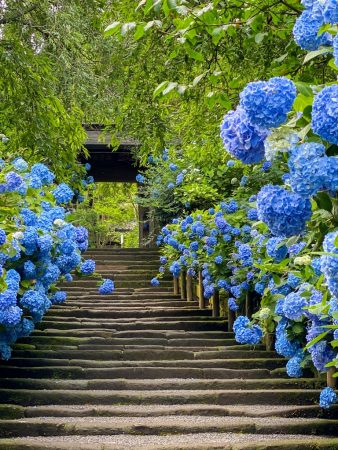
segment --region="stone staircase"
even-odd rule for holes
[[[164,280],[159,288],[150,288],[149,280],[157,270],[159,256],[157,251],[137,249],[91,250],[87,255],[97,260],[97,269],[105,277],[113,277],[118,288],[111,296],[98,296],[94,280],[79,280],[67,285],[68,299],[65,305],[53,307],[33,335],[17,344],[11,360],[0,364],[0,450],[81,449],[85,450],[134,449],[220,449],[243,450],[266,449],[283,450],[338,449],[337,407],[324,412],[316,405],[323,382],[316,378],[288,379],[284,369],[285,361],[273,352],[266,352],[262,346],[251,347],[237,345],[223,318],[212,318],[210,310],[199,310],[197,302],[187,302],[172,294],[171,279]]]

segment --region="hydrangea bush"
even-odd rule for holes
[[[311,371],[325,374],[331,367],[338,368],[337,350],[338,346],[338,204],[337,200],[338,182],[338,108],[338,84],[316,86],[312,83],[296,82],[283,77],[276,77],[269,80],[249,83],[239,96],[239,106],[226,114],[221,125],[221,138],[229,158],[223,176],[231,178],[231,171],[242,165],[243,169],[240,181],[233,174],[233,189],[230,195],[210,207],[181,212],[171,223],[164,226],[157,239],[163,253],[158,276],[151,281],[156,286],[167,269],[176,278],[183,272],[195,278],[201,273],[205,299],[211,299],[216,289],[227,302],[228,309],[237,315],[234,325],[235,338],[240,343],[256,345],[274,335],[275,351],[287,359],[286,371],[289,376],[298,378]],[[297,20],[294,29],[295,42],[303,49],[313,51],[325,47],[324,51],[310,56],[315,57],[325,52],[330,57],[332,41],[336,39],[337,8],[337,2],[303,1],[305,10]],[[337,402],[337,393],[329,386],[322,392],[319,402],[324,409]],[[252,303],[253,315],[246,318],[245,312],[248,301]],[[335,44],[332,57],[338,52]],[[272,172],[274,179],[269,178]]]
[[[82,255],[88,249],[88,233],[85,227],[73,225],[70,221],[68,204],[79,197],[66,183],[57,184],[54,175],[45,164],[38,163],[31,166],[21,157],[6,161],[0,159],[0,213],[1,217],[0,240],[0,355],[4,360],[11,357],[11,346],[20,338],[31,334],[35,326],[53,304],[61,304],[67,299],[67,293],[59,290],[57,284],[63,281],[72,281],[74,273],[78,276],[95,274],[95,262],[91,259],[84,261]],[[99,288],[101,294],[110,294],[114,288],[112,280],[105,280]],[[93,181],[86,179],[85,184]]]

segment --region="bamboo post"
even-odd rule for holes
[[[187,301],[193,301],[193,280],[192,276],[188,275],[187,274],[186,281],[187,299]]]
[[[333,377],[333,376],[336,372],[336,368],[334,367],[332,367],[328,369],[327,374],[327,387],[331,387],[331,388],[335,389],[337,382],[337,378]]]
[[[204,309],[205,307],[205,302],[203,286],[203,280],[201,271],[199,271],[198,286],[199,307],[200,309]]]
[[[181,294],[181,298],[182,300],[186,300],[187,298],[187,294],[186,277],[186,272],[184,271],[182,271],[180,277],[181,284],[180,288]]]
[[[233,312],[228,306],[228,330],[229,332],[233,331],[233,327],[236,317],[234,310]]]
[[[220,315],[220,304],[219,291],[217,290],[215,290],[212,299],[212,313],[213,317],[219,317]]]
[[[177,277],[173,277],[174,294],[174,295],[178,295],[179,293],[179,281]]]

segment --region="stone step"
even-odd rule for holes
[[[134,350],[113,350],[109,349],[105,350],[86,350],[86,356],[90,359],[98,358],[101,360],[134,360],[138,361],[155,360],[175,360],[214,359],[217,357],[224,359],[238,359],[265,358],[263,357],[274,358],[278,356],[273,352],[243,350],[239,348],[238,350],[233,350],[222,352],[201,351],[197,352],[185,350],[171,349],[173,350],[164,350],[150,349],[144,350],[140,349]],[[65,359],[77,359],[84,350],[76,349],[52,349],[48,350],[38,349],[31,349],[19,350],[13,349],[13,358],[22,358]]]
[[[191,404],[186,405],[93,405],[89,406],[77,405],[50,405],[27,407],[16,405],[0,405],[0,417],[3,419],[12,419],[42,417],[152,417],[156,417],[169,415],[174,416],[178,415],[183,416],[219,416],[223,417],[228,416],[239,417],[279,417],[292,418],[297,417],[338,419],[338,405],[334,405],[327,409],[323,409],[316,405],[298,406],[300,405],[234,405],[229,405],[225,406],[215,405]]]
[[[155,346],[178,347],[201,347],[220,347],[236,345],[235,339],[226,339],[220,338],[216,339],[204,338],[172,338],[163,336],[162,338],[142,337],[138,337],[136,342],[134,337],[82,337],[60,336],[46,336],[32,335],[32,336],[20,339],[19,342],[36,345],[42,344],[51,346],[55,344],[59,345],[84,346],[82,345],[100,344],[108,347],[134,345],[141,346]]]
[[[337,421],[322,419],[300,419],[270,418],[268,422],[265,418],[219,417],[194,416],[196,417],[165,416],[161,417],[153,417],[150,422],[148,418],[137,417],[108,417],[74,418],[68,417],[63,420],[59,418],[31,418],[12,420],[0,420],[0,437],[4,438],[12,437],[43,436],[102,435],[106,436],[123,434],[142,435],[149,435],[207,433],[213,432],[220,433],[228,432],[239,433],[245,433],[274,434],[278,430],[279,434],[337,435]]]
[[[129,331],[130,330],[145,330],[149,329],[154,330],[173,330],[198,331],[227,330],[227,322],[222,320],[211,318],[206,318],[210,320],[201,320],[197,317],[196,319],[186,318],[186,320],[176,320],[180,318],[166,318],[154,318],[147,320],[145,318],[134,322],[129,320],[107,320],[104,322],[100,322],[96,320],[79,319],[77,318],[67,319],[67,322],[63,321],[51,320],[44,318],[43,322],[39,324],[39,329],[46,329],[53,328],[61,330],[74,329],[84,329],[96,327],[96,328],[105,330],[109,329]]]
[[[318,400],[321,391],[312,389],[272,389],[259,389],[251,390],[247,389],[239,390],[189,390],[185,391],[173,390],[144,390],[140,391],[124,390],[115,391],[103,390],[49,390],[43,391],[39,390],[19,389],[0,389],[0,397],[3,403],[11,403],[26,406],[55,404],[59,405],[72,404],[76,405],[87,404],[117,405],[128,404],[181,404],[194,403],[222,405],[251,405],[258,404],[285,405],[291,404],[310,405],[315,404]]]
[[[239,369],[246,367],[243,371],[256,368],[272,370],[285,365],[285,359],[281,358],[275,358],[267,359],[263,358],[235,359],[229,359],[185,360],[168,360],[130,361],[126,360],[122,361],[105,361],[85,359],[74,359],[70,360],[66,359],[28,358],[12,358],[8,361],[0,361],[0,370],[4,367],[15,367],[19,366],[36,367],[59,366],[76,366],[84,368],[134,368],[147,367],[162,368],[166,367],[179,368],[201,368],[199,369],[210,368]],[[84,351],[83,358],[87,357]]]
[[[99,328],[93,328],[86,330],[59,330],[50,328],[43,331],[39,330],[33,331],[32,337],[38,336],[49,337],[53,336],[58,337],[81,337],[90,338],[94,337],[113,338],[148,338],[171,339],[224,339],[228,340],[234,338],[234,333],[222,331],[186,331],[188,332],[172,330],[153,330],[149,329],[145,330],[130,330],[126,331],[108,330],[102,330]]]
[[[208,390],[212,385],[212,390],[242,390],[247,389],[251,390],[260,389],[320,389],[325,387],[325,381],[321,381],[317,379],[276,379],[272,378],[268,379],[229,379],[225,380],[213,379],[206,380],[196,379],[155,379],[151,380],[103,379],[79,380],[60,380],[42,379],[0,378],[0,389],[61,390],[119,390],[141,390],[152,391],[163,390],[176,390],[180,391],[199,390]]]
[[[177,301],[170,300],[164,301],[151,301],[133,300],[123,301],[119,300],[107,302],[99,301],[95,303],[86,301],[78,301],[68,301],[62,305],[56,305],[52,308],[54,312],[59,311],[67,311],[71,312],[78,309],[86,309],[91,308],[109,310],[121,310],[126,308],[136,310],[144,308],[144,309],[155,308],[167,309],[174,308],[182,308],[184,309],[195,308],[198,306],[198,302],[194,301],[190,302],[186,302],[181,300]]]
[[[253,434],[229,433],[224,432],[220,433],[195,433],[165,436],[148,435],[144,436],[138,435],[116,435],[112,436],[78,435],[56,437],[31,437],[7,439],[0,439],[0,447],[7,450],[54,450],[135,450],[337,450],[338,439],[321,437],[319,436],[279,434],[271,435],[265,435],[257,433]]]
[[[38,364],[31,367],[4,366],[0,368],[2,377],[25,378],[43,378],[66,379],[117,379],[121,378],[130,379],[157,379],[160,377],[170,378],[201,379],[228,379],[243,378],[244,376],[248,379],[261,379],[271,377],[271,373],[267,368],[259,369],[246,369],[244,373],[242,369],[212,368],[193,368],[189,367],[185,368],[175,367],[138,367],[96,368],[84,368],[72,365],[71,360],[68,366],[39,366]]]
[[[174,307],[169,309],[164,310],[160,308],[156,309],[156,308],[135,309],[131,311],[120,309],[106,311],[108,310],[91,309],[71,310],[71,312],[66,310],[56,310],[52,309],[45,315],[45,319],[50,318],[57,319],[63,317],[69,317],[69,319],[74,317],[85,318],[125,318],[134,319],[148,317],[154,318],[155,317],[185,317],[189,316],[192,317],[211,316],[211,310],[200,310],[187,307],[175,308]]]

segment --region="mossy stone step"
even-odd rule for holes
[[[208,321],[204,320],[190,320],[184,321],[171,318],[172,320],[168,321],[168,318],[163,318],[164,320],[145,321],[144,319],[133,322],[134,321],[109,320],[102,322],[95,320],[90,321],[86,319],[80,320],[77,318],[72,318],[72,320],[67,319],[67,321],[49,320],[45,320],[37,326],[42,330],[52,328],[61,330],[76,329],[84,329],[91,328],[94,326],[100,329],[104,329],[123,330],[127,331],[132,330],[145,330],[149,329],[156,330],[174,330],[197,331],[227,330],[227,321],[221,320],[212,320]]]
[[[318,401],[320,390],[285,389],[263,390],[265,389],[247,390],[196,390],[178,391],[174,390],[154,391],[129,391],[85,390],[48,390],[44,391],[23,389],[0,389],[0,397],[4,403],[11,403],[24,406],[56,404],[55,405],[69,404],[70,403],[75,405],[86,404],[116,404],[181,404],[194,403],[224,405],[235,405],[245,404],[249,405],[258,404],[285,405],[290,404],[311,405]]]
[[[254,380],[242,379],[232,379],[224,380],[212,379],[208,380],[194,379],[170,379],[136,380],[118,379],[66,380],[34,379],[10,378],[0,378],[0,389],[17,389],[46,390],[70,390],[149,390],[186,390],[207,389],[217,390],[250,389],[248,390],[263,389],[320,389],[324,387],[325,383],[317,379],[258,379]]]
[[[76,366],[84,368],[115,368],[122,367],[126,368],[135,367],[152,367],[193,368],[215,368],[242,369],[245,364],[245,370],[254,369],[266,369],[271,370],[285,365],[285,360],[280,358],[262,359],[231,359],[225,360],[221,359],[207,360],[172,360],[134,361],[105,361],[85,359],[55,359],[33,358],[13,358],[7,362],[0,362],[0,370],[4,367],[16,367],[20,366],[33,367],[64,366]],[[84,353],[83,358],[86,356]]]
[[[58,365],[25,367],[7,366],[0,368],[2,377],[32,378],[77,379],[116,379],[120,378],[131,379],[146,379],[171,378],[177,378],[212,379],[216,378],[227,379],[242,378],[244,375],[242,369],[207,368],[182,368],[176,367],[172,368],[164,367],[135,367],[101,368],[84,368],[70,364],[67,366],[56,366]],[[271,377],[271,372],[267,369],[259,369],[255,368],[246,370],[245,377],[249,379],[261,379]]]

